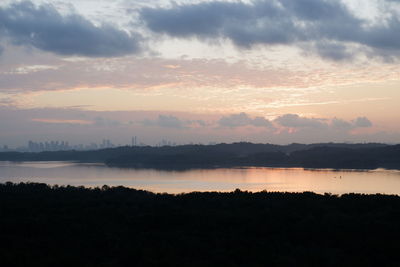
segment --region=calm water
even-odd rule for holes
[[[156,192],[164,192],[175,193],[197,191],[231,191],[237,188],[242,190],[257,191],[265,190],[270,191],[288,191],[292,192],[313,191],[319,193],[328,192],[338,194],[353,192],[364,193],[371,193],[400,194],[400,171],[385,170],[381,169],[372,171],[345,171],[323,170],[305,170],[301,168],[236,168],[224,169],[176,171],[142,170],[129,169],[109,168],[101,164],[86,164],[70,162],[26,162],[20,163],[0,162],[0,183],[8,181],[17,182],[41,182],[54,185],[80,185],[92,187],[106,185],[115,186],[119,185]]]

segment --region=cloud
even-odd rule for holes
[[[344,131],[348,131],[357,128],[365,128],[373,126],[371,122],[367,117],[359,117],[353,120],[349,121],[337,118],[329,119],[309,118],[305,117],[301,117],[296,114],[286,114],[281,116],[280,116],[273,121],[277,123],[282,126],[290,128],[301,128],[328,129]]]
[[[159,117],[155,120],[149,120],[147,119],[143,121],[143,124],[147,126],[157,126],[171,128],[183,128],[184,124],[180,119],[174,116],[167,115],[159,115]]]
[[[335,42],[331,42],[321,41],[319,42],[310,48],[315,51],[323,58],[339,61],[348,59],[352,57],[352,53],[351,52],[347,46],[343,44]]]
[[[58,68],[57,66],[41,65],[34,65],[26,66],[22,65],[24,66],[20,66],[11,71],[5,74],[26,74],[44,71],[49,70],[57,70]]]
[[[301,117],[296,114],[285,114],[275,119],[275,122],[281,125],[282,126],[292,128],[299,128],[306,127],[317,128],[326,127],[327,124],[321,119],[315,118],[311,118]]]
[[[141,124],[145,126],[156,126],[166,128],[184,129],[184,128],[205,127],[207,124],[202,120],[183,120],[175,116],[171,115],[159,115],[157,119],[154,120],[146,119],[142,121],[141,120]]]
[[[16,104],[14,99],[10,97],[0,97],[0,107],[12,107],[16,105],[14,104]]]
[[[340,60],[354,56],[356,52],[369,53],[383,57],[400,58],[400,34],[400,21],[394,12],[383,12],[386,17],[378,23],[372,24],[367,20],[356,16],[342,1],[326,0],[287,0],[265,1],[257,0],[250,3],[213,1],[190,4],[175,4],[168,8],[144,8],[139,11],[141,19],[153,32],[165,34],[174,37],[184,38],[213,39],[219,38],[228,39],[238,46],[248,48],[258,44],[271,45],[294,45],[307,50],[312,48],[313,52],[325,58]]]
[[[354,120],[353,121],[354,126],[362,128],[369,127],[373,126],[372,125],[372,123],[368,118],[364,117],[359,117]]]
[[[31,121],[44,123],[55,124],[74,124],[89,125],[94,123],[92,121],[84,120],[66,119],[56,119],[38,118],[33,118],[35,119],[31,119]]]
[[[331,123],[332,128],[336,129],[340,129],[347,130],[353,128],[354,125],[350,122],[341,119],[335,118],[332,119],[332,125]]]
[[[372,127],[372,122],[366,117],[359,117],[351,121],[346,121],[341,119],[337,119],[337,118],[332,119],[331,126],[332,128],[337,129],[350,130],[356,128],[367,128]]]
[[[244,126],[266,127],[272,127],[272,123],[268,120],[262,117],[255,117],[254,119],[250,118],[247,114],[242,112],[243,113],[228,115],[230,116],[225,116],[221,118],[217,122],[219,126],[226,127],[230,127],[232,128]]]
[[[138,34],[134,36],[109,24],[95,25],[91,22],[78,14],[61,15],[51,4],[43,4],[38,6],[28,1],[24,1],[0,8],[0,34],[9,38],[14,45],[18,45],[32,47],[45,51],[63,55],[74,55],[90,57],[110,57],[136,53],[140,50]]]
[[[1,128],[0,135],[1,145],[7,144],[12,147],[23,145],[29,140],[42,142],[52,140],[66,140],[73,144],[84,144],[97,143],[103,139],[111,139],[114,144],[130,144],[132,136],[137,136],[140,143],[155,145],[163,138],[181,144],[193,142],[197,143],[222,142],[236,142],[241,140],[262,143],[274,143],[285,144],[294,142],[305,143],[330,142],[382,142],[399,143],[400,137],[399,129],[396,124],[392,124],[388,127],[382,128],[383,123],[371,129],[362,129],[348,128],[340,129],[332,127],[332,120],[328,119],[320,120],[326,123],[327,127],[304,127],[292,129],[280,126],[276,122],[272,122],[277,128],[233,127],[215,127],[221,116],[217,114],[203,113],[188,113],[164,111],[99,111],[62,108],[18,109],[11,107],[0,107],[0,114]],[[160,114],[165,117],[175,117],[181,124],[182,128],[157,126]],[[106,121],[119,121],[121,126],[115,127],[106,127],[96,124],[96,118],[102,118]],[[143,120],[151,121],[150,125],[144,125]],[[203,126],[198,125],[197,121],[204,122]],[[355,119],[345,121],[353,124]]]
[[[94,118],[94,125],[102,127],[108,126],[109,127],[117,127],[122,125],[123,123],[119,122],[121,121],[111,119],[98,116]]]

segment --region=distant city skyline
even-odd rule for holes
[[[61,140],[47,140],[37,141],[29,140],[24,144],[19,145],[14,147],[13,146],[5,145],[0,144],[0,152],[14,151],[25,152],[57,151],[78,150],[94,150],[101,149],[118,147],[123,146],[129,146],[133,147],[138,146],[173,146],[191,144],[204,144],[191,142],[187,143],[178,143],[170,140],[162,139],[155,143],[151,144],[147,144],[139,141],[138,136],[133,136],[130,143],[129,142],[123,143],[115,143],[109,139],[103,139],[97,142],[93,141],[89,143],[70,143],[69,141]],[[215,144],[213,141],[207,144]]]
[[[113,143],[113,141],[109,139],[104,139],[98,142],[82,143],[72,143],[71,145],[69,141],[59,140],[35,141],[29,140],[25,144],[14,146],[0,144],[0,152],[10,152],[14,151],[21,152],[32,152],[55,151],[82,150],[94,150],[127,146],[133,147],[138,146],[136,147],[150,146],[154,147],[169,146],[192,145],[214,145],[224,143],[254,143],[244,140],[228,142],[181,142],[183,143],[175,142],[170,140],[162,139],[154,143],[149,143],[149,144],[141,142],[133,144],[131,139],[131,143],[128,142],[124,143]],[[345,143],[349,144],[362,143],[376,143],[374,142],[354,142],[344,141],[335,143]],[[320,142],[323,143],[332,143],[330,142]],[[264,144],[272,144],[270,143],[261,143]],[[391,144],[390,142],[385,144]]]

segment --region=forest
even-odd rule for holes
[[[65,160],[85,162],[100,162],[112,167],[171,169],[209,168],[258,166],[263,167],[293,167],[347,169],[374,169],[379,168],[400,169],[400,145],[390,145],[370,143],[366,144],[342,144],[338,143],[274,145],[270,144],[257,144],[241,142],[241,143],[209,145],[191,145],[155,147],[147,146],[128,146],[90,151],[59,151],[34,153],[24,152],[6,152],[0,153],[0,160],[7,161],[58,161]]]
[[[339,196],[329,194],[321,195],[309,192],[297,193],[260,192],[254,193],[237,190],[228,193],[214,192],[178,194],[178,195],[154,193],[122,187],[108,187],[94,188],[51,186],[45,184],[25,183],[15,184],[0,184],[0,225],[1,231],[0,254],[2,266],[113,266],[337,266],[399,266],[400,260],[398,256],[400,235],[400,197],[392,195],[371,195],[347,194]]]

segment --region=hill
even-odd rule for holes
[[[328,168],[364,169],[386,168],[400,169],[400,145],[370,144],[345,144],[335,143],[313,144],[308,145],[300,144],[281,145],[245,143],[207,145],[192,145],[153,147],[148,146],[142,147],[122,147],[90,151],[65,151],[30,153],[24,153],[12,152],[0,153],[0,160],[19,161],[62,161],[101,162],[113,167],[144,168],[171,169],[205,168],[250,166],[283,167]]]

